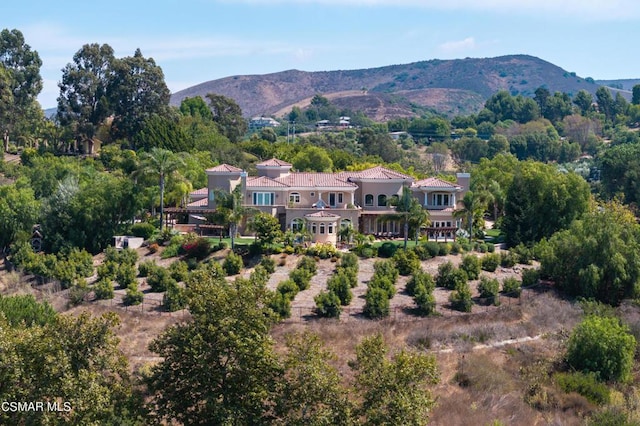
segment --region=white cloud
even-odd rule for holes
[[[379,6],[421,8],[443,10],[470,11],[481,11],[495,13],[505,13],[526,15],[530,14],[548,16],[549,14],[594,20],[623,20],[636,19],[640,17],[640,3],[635,0],[451,0],[444,2],[440,0],[217,0],[226,3],[234,3],[241,2],[259,5],[290,4],[308,5],[315,4],[344,7]]]
[[[476,40],[472,37],[468,37],[462,40],[452,41],[448,41],[439,45],[438,48],[440,51],[446,54],[451,53],[455,53],[473,50],[476,46]]]

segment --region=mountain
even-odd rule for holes
[[[615,80],[597,80],[596,83],[600,85],[606,86],[623,91],[631,92],[634,86],[640,84],[640,79],[619,79]]]
[[[401,65],[393,65],[370,69],[311,72],[292,70],[262,75],[239,75],[208,81],[175,93],[171,96],[171,104],[177,106],[185,97],[204,96],[209,93],[216,93],[235,99],[247,117],[262,115],[280,117],[289,112],[294,105],[305,107],[314,95],[320,94],[332,100],[335,105],[353,110],[363,110],[371,118],[378,120],[416,115],[416,108],[429,108],[450,116],[477,112],[482,108],[486,99],[499,90],[507,90],[514,94],[532,96],[537,88],[543,86],[552,92],[560,91],[575,95],[582,88],[594,94],[599,86],[590,78],[583,78],[539,58],[526,55],[510,55],[492,58],[470,58],[454,60],[430,60]]]

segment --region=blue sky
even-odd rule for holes
[[[580,76],[598,79],[640,78],[640,57],[637,46],[640,35],[640,2],[636,0],[227,0],[83,1],[5,0],[0,4],[1,28],[18,29],[24,34],[27,43],[40,54],[45,87],[39,98],[44,108],[55,107],[61,70],[85,43],[107,43],[113,47],[117,57],[131,56],[138,47],[145,57],[153,57],[163,70],[167,84],[172,92],[213,79],[242,74],[263,74],[291,69],[318,71],[365,68],[427,60],[526,54],[540,57]]]

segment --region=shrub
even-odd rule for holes
[[[295,282],[300,290],[305,290],[309,288],[310,282],[313,275],[308,269],[302,268],[296,268],[289,273],[289,278]]]
[[[487,251],[490,253],[494,253],[495,251],[495,244],[493,243],[486,243],[487,247]]]
[[[275,272],[275,268],[276,264],[274,259],[269,256],[265,256],[260,260],[260,265],[264,267],[266,271],[270,274],[272,274]]]
[[[211,251],[211,243],[209,239],[203,237],[199,237],[192,241],[187,241],[182,245],[182,249],[187,257],[199,259],[203,259],[208,256]]]
[[[335,293],[340,300],[342,306],[346,306],[349,305],[353,297],[351,290],[351,282],[349,276],[341,270],[328,279],[327,286],[329,291]]]
[[[472,308],[472,302],[471,291],[468,283],[465,281],[464,283],[458,284],[454,292],[450,295],[449,300],[451,304],[452,308],[464,312],[471,312]]]
[[[112,284],[110,280],[106,279],[101,279],[94,287],[94,292],[96,299],[101,300],[114,299],[114,289]]]
[[[411,296],[415,296],[415,292],[418,287],[423,287],[430,292],[432,292],[435,286],[435,282],[431,274],[427,273],[420,269],[414,271],[412,276],[407,283],[406,288],[407,293]]]
[[[316,256],[322,259],[327,259],[337,255],[339,253],[335,246],[329,243],[323,243],[319,244],[315,244],[306,250],[306,254],[310,256]]]
[[[451,251],[451,245],[448,243],[439,243],[439,250],[438,255],[441,256],[447,256]]]
[[[293,280],[289,279],[279,283],[276,291],[284,296],[290,300],[293,300],[297,294],[300,290],[297,284]]]
[[[540,270],[533,268],[528,268],[523,270],[522,275],[522,286],[526,288],[527,287],[534,286],[538,284],[540,279]]]
[[[417,306],[417,310],[420,315],[432,315],[435,311],[436,306],[436,302],[435,298],[433,294],[433,288],[430,289],[421,284],[419,284],[415,289],[413,298]]]
[[[434,241],[429,241],[425,243],[424,242],[423,246],[427,251],[429,254],[430,258],[432,258],[438,256],[440,251],[440,247],[438,243]]]
[[[411,274],[416,270],[420,268],[420,261],[417,255],[413,251],[407,250],[398,250],[393,257],[393,260],[398,271],[400,275],[407,276]]]
[[[150,223],[144,222],[140,223],[136,223],[131,226],[131,233],[133,236],[142,238],[145,240],[149,240],[156,230],[155,226]]]
[[[389,258],[393,256],[397,252],[398,248],[398,247],[395,243],[387,241],[382,244],[378,249],[378,256],[384,258]]]
[[[86,280],[82,278],[69,289],[68,298],[69,296],[69,302],[73,307],[83,302],[86,295],[90,290],[89,289]]]
[[[386,291],[383,288],[371,287],[367,291],[365,297],[365,304],[363,312],[366,317],[373,319],[383,318],[389,315],[389,298]]]
[[[513,277],[509,277],[504,279],[502,284],[503,288],[503,292],[506,296],[513,297],[519,297],[521,293],[521,282],[517,278]]]
[[[383,276],[388,277],[391,282],[394,284],[398,277],[398,271],[394,263],[390,260],[379,260],[374,263],[374,276]]]
[[[427,250],[423,245],[416,245],[412,250],[420,260],[427,260],[431,258],[431,256]]]
[[[340,267],[347,269],[345,268],[353,269],[357,273],[359,265],[358,262],[358,256],[353,253],[345,253],[342,257],[340,263]]]
[[[495,305],[500,305],[499,296],[500,285],[497,279],[491,279],[485,276],[482,276],[478,284],[477,288],[480,294],[480,298],[487,299],[488,303],[494,304]]]
[[[249,280],[253,283],[261,286],[266,285],[269,279],[270,274],[262,265],[258,264],[254,269],[250,275]]]
[[[155,261],[151,260],[147,260],[149,261],[144,261],[139,263],[138,266],[138,276],[141,277],[146,277],[150,275],[158,266]]]
[[[483,243],[481,243],[477,245],[476,250],[477,251],[481,253],[485,253],[488,251],[488,247],[487,244]]]
[[[297,269],[305,269],[310,272],[312,276],[316,274],[317,270],[317,263],[315,259],[309,256],[303,256],[298,262],[296,266]]]
[[[163,296],[163,305],[167,311],[174,312],[183,309],[187,306],[187,300],[185,290],[178,285],[175,281],[170,281],[167,286],[167,289]]]
[[[189,275],[189,269],[186,261],[176,261],[171,263],[168,268],[168,272],[172,279],[173,279],[177,282],[186,281]]]
[[[568,341],[566,358],[569,365],[576,370],[594,373],[601,380],[611,380],[624,382],[630,379],[634,360],[636,340],[630,333],[628,327],[622,324],[619,319],[592,315],[585,318],[573,331]]]
[[[489,253],[482,258],[481,262],[482,266],[481,266],[483,270],[490,272],[494,272],[499,265],[501,260],[499,254],[495,253]]]
[[[500,255],[500,263],[502,267],[508,268],[512,268],[517,262],[517,256],[513,253],[509,251],[505,252],[501,252]]]
[[[162,267],[158,266],[146,279],[147,284],[151,287],[151,291],[156,292],[162,292],[166,291],[170,284],[176,282],[170,275],[169,271]]]
[[[465,255],[459,268],[465,271],[469,280],[473,280],[478,279],[481,269],[481,262],[480,258],[474,255]]]
[[[396,289],[394,284],[388,276],[382,275],[374,275],[368,284],[369,289],[376,288],[383,290],[387,296],[388,299],[390,299],[395,295]]]
[[[289,298],[282,293],[278,292],[275,292],[269,302],[267,306],[281,318],[289,318],[291,315],[291,302]]]
[[[137,273],[135,265],[131,264],[123,263],[119,265],[116,271],[115,278],[116,282],[123,288],[128,288],[132,284],[136,282],[136,277]]]
[[[442,264],[438,268],[438,274],[436,278],[436,285],[439,287],[443,287],[450,290],[453,290],[460,284],[466,283],[468,279],[467,275],[465,271],[459,268],[454,267],[451,262],[447,262]]]
[[[243,261],[241,256],[233,252],[230,252],[227,257],[223,263],[223,268],[228,277],[230,276],[239,274],[243,266]]]
[[[137,305],[142,303],[144,296],[142,292],[138,290],[138,286],[136,281],[127,288],[126,293],[123,299],[123,303],[128,306],[133,305]]]
[[[324,317],[335,318],[339,318],[342,310],[341,302],[338,296],[334,293],[330,291],[329,292],[321,291],[314,299],[316,306],[316,312],[319,316]]]
[[[517,263],[522,264],[531,265],[533,258],[533,251],[522,243],[521,243],[511,249],[510,251],[515,254]]]
[[[456,241],[451,244],[451,253],[455,255],[457,255],[463,252],[464,250],[462,246],[459,242]]]
[[[605,384],[598,382],[596,375],[593,373],[571,372],[573,373],[559,373],[555,375],[555,381],[562,390],[567,393],[575,392],[585,397],[594,404],[603,405],[610,403],[610,393],[609,388]]]
[[[25,326],[40,325],[44,325],[53,321],[57,314],[51,305],[45,301],[41,303],[37,301],[33,295],[29,294],[28,295],[0,296],[0,311],[11,326],[15,326],[24,322]]]

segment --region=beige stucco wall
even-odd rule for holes
[[[291,207],[296,208],[306,208],[310,207],[320,199],[322,199],[325,204],[331,208],[346,208],[347,205],[352,202],[352,196],[353,190],[348,190],[349,188],[337,190],[313,189],[303,190],[290,190],[286,191],[286,204]],[[289,204],[290,196],[291,193],[296,193],[300,194],[300,202]],[[330,199],[330,193],[335,193],[336,201],[335,207],[330,207],[329,201]],[[339,203],[339,194],[342,194],[342,203]]]
[[[241,183],[240,173],[228,173],[224,174],[208,174],[208,184],[207,186],[209,191],[214,190],[220,190],[229,193],[233,191],[237,185]],[[208,201],[209,199],[208,206],[210,208],[215,208],[215,200],[212,202],[210,199],[209,195],[207,195]]]
[[[383,194],[389,198],[394,194],[398,196],[402,194],[403,183],[399,182],[370,182],[364,181],[358,184],[361,188],[358,192],[358,198],[355,202],[366,210],[385,210],[389,208],[386,206],[378,206],[378,195]],[[372,194],[374,198],[373,206],[369,206],[365,205],[365,196],[368,194]]]

